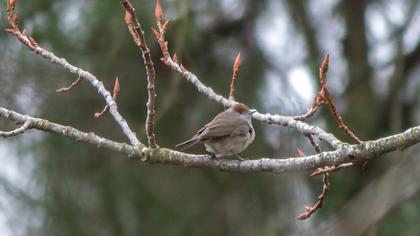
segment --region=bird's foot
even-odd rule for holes
[[[216,156],[214,153],[209,153],[210,159],[213,160],[217,157]]]
[[[243,158],[237,154],[235,154],[235,156],[238,160],[243,161],[249,160],[247,158]]]

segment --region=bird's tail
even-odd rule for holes
[[[196,144],[199,143],[199,139],[198,138],[194,138],[189,140],[188,140],[184,142],[178,144],[174,147],[181,147],[181,150],[183,150],[187,149]]]

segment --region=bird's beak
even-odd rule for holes
[[[258,112],[254,109],[252,109],[249,111],[250,115],[255,114],[253,113]]]

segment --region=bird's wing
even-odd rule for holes
[[[207,125],[201,130],[196,134],[201,136],[201,140],[214,139],[226,137],[231,136],[245,135],[249,130],[249,126],[247,122],[244,120],[236,118],[232,119],[215,120]]]
[[[203,136],[207,136],[206,135],[210,130],[214,130],[213,126],[216,125],[216,127],[218,122],[219,124],[221,119],[222,119],[226,121],[233,121],[233,120],[232,116],[225,111],[220,113],[213,118],[213,120],[205,125],[199,130],[197,132],[191,139],[191,140],[196,139]],[[216,121],[220,120],[219,121],[219,122]]]

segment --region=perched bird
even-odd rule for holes
[[[252,114],[256,112],[244,104],[240,103],[236,103],[235,105],[215,116],[213,120],[200,129],[191,139],[176,145],[176,147],[180,147],[184,150],[198,143],[204,143],[206,150],[210,153],[213,158],[225,157],[235,155],[238,159],[243,160],[238,154],[246,149],[253,141],[255,137],[255,132],[251,120]]]

